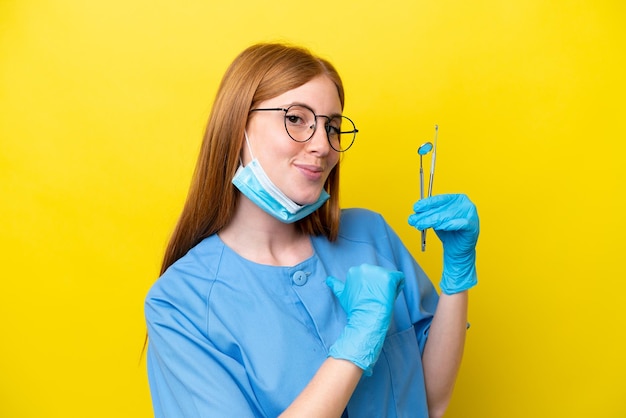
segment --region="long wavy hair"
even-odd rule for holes
[[[257,103],[270,99],[302,85],[320,75],[328,76],[336,86],[342,109],[344,105],[344,92],[341,78],[332,64],[301,47],[275,43],[262,43],[249,47],[236,57],[225,73],[217,93],[208,122],[187,198],[183,209],[169,242],[162,262],[161,273],[206,237],[218,232],[229,223],[234,213],[239,192],[231,182],[239,163],[244,134],[250,111]],[[314,235],[324,235],[331,241],[335,240],[338,232],[340,211],[339,204],[339,161],[329,175],[324,187],[331,197],[321,208],[295,224],[301,232]]]

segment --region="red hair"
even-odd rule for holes
[[[320,75],[325,75],[335,83],[342,108],[344,104],[344,92],[342,82],[335,68],[327,61],[312,54],[304,48],[274,43],[253,45],[238,55],[226,71],[217,93],[209,119],[188,195],[183,209],[165,252],[161,270],[163,272],[203,239],[218,232],[229,223],[234,212],[239,191],[230,183],[239,164],[245,128],[250,111],[257,103],[270,99],[302,85]],[[336,239],[339,226],[339,162],[326,180],[325,188],[331,197],[322,207],[295,225],[304,233],[314,235],[324,235],[331,241]]]

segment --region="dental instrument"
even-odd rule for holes
[[[431,159],[430,176],[429,180],[428,197],[432,197],[432,190],[434,181],[434,177],[436,158],[437,148],[438,130],[438,126],[436,123],[435,128],[434,145]]]
[[[428,154],[432,150],[431,162],[429,180],[428,192],[427,196],[432,198],[432,191],[434,180],[434,175],[435,169],[438,134],[438,124],[435,125],[434,145],[430,142],[426,142],[419,147],[417,152],[420,156],[420,199],[424,199],[424,185],[423,162],[423,156]],[[425,252],[426,242],[426,230],[421,230],[421,250]]]
[[[424,199],[424,184],[423,161],[423,156],[428,154],[433,148],[433,144],[430,142],[426,142],[419,147],[417,151],[420,157],[420,167],[419,171],[420,181],[420,199]],[[426,235],[426,230],[421,230],[421,247],[422,251],[425,251]],[[429,196],[431,192],[431,187],[429,185]],[[431,182],[432,180],[432,166],[431,168]]]

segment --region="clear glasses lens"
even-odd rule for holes
[[[315,118],[315,114],[308,108],[301,106],[291,106],[286,111],[284,120],[286,129],[291,138],[298,142],[306,142],[311,138],[315,130],[316,121]]]
[[[328,139],[332,148],[339,152],[345,151],[352,146],[357,132],[355,125],[349,118],[341,116],[330,119],[325,129],[327,133]]]
[[[285,125],[287,132],[294,141],[301,142],[307,142],[313,135],[316,128],[316,116],[311,109],[301,106],[295,105],[288,108],[285,117]],[[327,137],[332,148],[339,152],[346,151],[353,144],[357,131],[353,122],[348,118],[343,116],[331,118],[320,116],[322,120],[318,122],[324,123],[324,129],[327,133]]]

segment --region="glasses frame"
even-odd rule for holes
[[[342,115],[338,117],[348,120],[354,127],[354,129],[350,131],[340,131],[338,135],[349,134],[353,134],[351,143],[348,147],[342,150],[336,149],[332,144],[329,136],[331,127],[329,124],[333,118],[326,115],[318,115],[308,106],[300,104],[294,104],[284,108],[280,107],[270,108],[259,108],[251,109],[250,112],[261,111],[282,111],[285,113],[283,119],[285,129],[289,137],[294,141],[300,143],[308,142],[314,135],[317,129],[317,119],[320,117],[324,118],[328,121],[324,126],[328,142],[332,149],[338,152],[344,152],[351,148],[354,143],[358,129],[351,119]],[[290,133],[287,127],[287,117],[289,110],[294,107],[301,107],[307,109],[314,115],[315,123],[311,134],[306,140],[299,140],[294,138]]]

